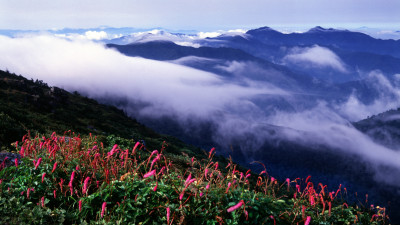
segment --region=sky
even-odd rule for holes
[[[10,29],[37,30],[71,28],[90,28],[102,26],[148,28],[161,27],[167,29],[212,31],[210,30],[245,28],[249,29],[264,26],[303,26],[312,27],[318,25],[333,27],[359,27],[364,26],[393,28],[400,29],[400,0],[394,0],[309,0],[204,0],[200,1],[190,0],[115,0],[111,1],[105,0],[20,0],[0,0],[0,29]]]

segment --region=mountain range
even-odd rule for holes
[[[359,196],[349,195],[352,200],[363,200],[366,193],[378,203],[390,206],[394,221],[400,221],[396,214],[400,209],[400,186],[399,143],[398,108],[400,104],[400,41],[376,39],[359,32],[316,27],[304,33],[281,33],[266,26],[243,33],[223,34],[215,37],[201,38],[188,34],[161,32],[143,32],[94,43],[103,47],[107,54],[118,55],[118,60],[112,61],[103,60],[101,64],[123,62],[145,62],[152,66],[166,66],[156,80],[152,74],[140,73],[150,69],[144,66],[127,74],[123,81],[109,80],[114,85],[112,90],[95,85],[108,80],[96,74],[96,82],[85,84],[84,76],[79,82],[63,83],[69,90],[76,90],[83,95],[94,97],[98,102],[115,106],[125,114],[160,133],[170,135],[202,148],[217,147],[223,156],[231,155],[234,160],[256,170],[260,169],[256,165],[247,163],[254,161],[262,162],[272,174],[281,179],[311,176],[318,182],[326,183],[330,186],[344,185],[350,190],[357,190]],[[168,71],[168,67],[173,71],[184,68],[187,73],[179,76]],[[164,76],[176,76],[176,82],[172,86]],[[169,96],[157,91],[165,86]],[[48,116],[56,116],[49,105]],[[101,69],[111,74],[117,72],[105,69],[99,65]],[[137,92],[124,91],[137,88]],[[141,80],[151,80],[147,84]],[[194,107],[198,110],[189,110]]]

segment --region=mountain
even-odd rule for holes
[[[353,123],[356,128],[366,134],[377,142],[394,149],[399,150],[400,142],[400,108],[394,109],[378,114],[357,122]]]

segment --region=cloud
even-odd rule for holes
[[[367,104],[362,102],[357,96],[357,91],[355,91],[348,97],[346,101],[340,104],[336,104],[332,107],[335,109],[345,118],[351,121],[358,121],[367,117],[378,114],[385,111],[396,108],[400,106],[400,90],[389,81],[384,75],[376,71],[372,71],[374,72],[370,72],[366,80],[365,79],[365,84],[369,86],[368,93],[377,93],[377,95],[372,102]],[[396,84],[396,80],[394,83]]]
[[[85,34],[86,38],[90,40],[98,40],[107,39],[109,38],[108,34],[104,31],[86,31]]]
[[[179,65],[140,58],[127,57],[111,49],[106,49],[103,45],[83,40],[67,40],[50,36],[34,36],[22,38],[10,38],[0,36],[0,67],[21,74],[46,81],[51,85],[61,86],[71,91],[77,90],[86,93],[92,97],[100,98],[109,96],[127,98],[134,102],[141,102],[148,103],[147,107],[143,108],[140,113],[156,115],[171,115],[178,114],[183,117],[193,115],[200,117],[206,117],[210,114],[223,110],[232,102],[242,101],[261,94],[274,95],[279,95],[287,93],[271,85],[267,88],[260,86],[242,86],[228,82],[214,74]]]
[[[260,147],[265,140],[275,138],[292,140],[305,145],[325,144],[339,150],[340,154],[357,155],[378,168],[381,164],[400,171],[400,153],[377,144],[351,126],[346,117],[353,118],[373,113],[386,107],[398,104],[393,97],[399,99],[397,87],[378,73],[370,73],[370,83],[382,93],[373,104],[367,105],[355,95],[342,103],[332,103],[315,96],[310,100],[299,94],[294,94],[292,89],[284,90],[273,84],[274,77],[282,77],[255,64],[247,62],[223,62],[218,69],[235,74],[250,72],[256,74],[266,74],[271,77],[260,83],[255,77],[249,77],[243,83],[233,79],[228,80],[215,74],[190,68],[175,63],[185,63],[195,60],[206,61],[211,59],[188,57],[172,62],[163,62],[134,57],[127,57],[114,50],[106,48],[102,45],[85,39],[76,39],[68,40],[48,35],[14,38],[0,36],[0,69],[6,70],[44,81],[50,84],[65,88],[70,91],[76,90],[98,99],[126,99],[128,104],[121,106],[140,117],[148,117],[154,119],[167,116],[183,123],[189,120],[196,121],[209,121],[215,125],[212,136],[216,142],[229,142],[237,138],[254,151],[261,151]],[[268,132],[279,125],[281,132]],[[381,179],[387,174],[381,171],[377,179]],[[308,101],[314,101],[311,107],[304,103]],[[379,100],[385,99],[379,104]]]
[[[314,47],[298,48],[299,47],[293,48],[291,52],[282,59],[285,61],[291,63],[300,64],[307,63],[314,67],[328,67],[336,70],[345,74],[347,71],[344,64],[341,60],[339,56],[338,56],[333,52],[327,48],[321,47],[317,45],[312,46]]]

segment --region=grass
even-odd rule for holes
[[[170,154],[167,143],[163,143],[158,150],[148,149],[139,142],[111,136],[108,144],[101,143],[93,134],[83,137],[67,131],[62,137],[54,133],[50,136],[30,137],[25,135],[22,141],[14,144],[16,150],[23,156],[21,161],[10,167],[1,168],[0,175],[0,224],[58,224],[62,223],[69,224],[309,224],[389,224],[384,208],[365,205],[351,205],[345,202],[346,189],[341,187],[333,191],[322,184],[313,184],[309,178],[290,180],[279,182],[264,170],[258,175],[249,170],[243,170],[229,160],[225,164],[214,160],[215,148],[205,153],[199,158],[192,156]],[[111,140],[118,140],[120,144],[114,144]]]

